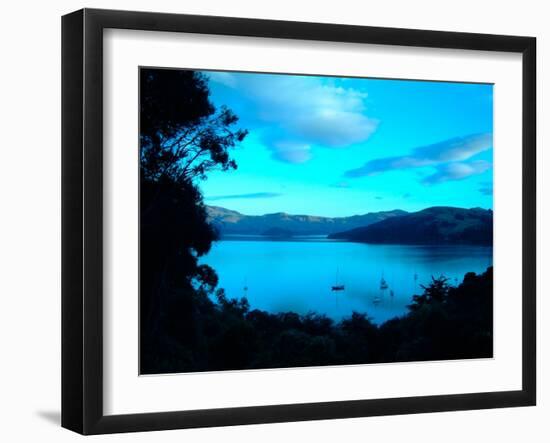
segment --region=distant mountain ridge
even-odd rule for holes
[[[390,218],[366,226],[337,233],[330,234],[329,238],[368,243],[407,244],[458,244],[493,245],[493,211],[480,208],[469,209],[450,207],[432,207],[417,212]]]
[[[327,217],[303,215],[292,215],[284,212],[254,216],[241,214],[239,212],[216,206],[207,206],[208,220],[219,230],[222,235],[267,235],[274,232],[286,232],[295,235],[327,235],[370,225],[392,217],[406,215],[406,211],[399,210],[375,212],[347,217]]]

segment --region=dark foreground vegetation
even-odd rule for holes
[[[217,286],[217,275],[211,267],[199,264],[199,258],[208,252],[218,233],[210,224],[198,183],[211,169],[231,170],[237,167],[230,155],[230,150],[245,138],[246,131],[236,128],[238,118],[227,108],[216,109],[210,101],[206,78],[194,71],[142,69],[140,75],[140,373],[145,374],[193,371],[288,367],[484,357],[492,357],[492,267],[481,275],[467,274],[459,287],[450,287],[444,277],[436,279],[419,295],[415,296],[407,314],[378,326],[372,323],[366,315],[357,313],[337,324],[323,315],[311,314],[302,317],[292,312],[276,314],[250,309],[247,300],[229,300]]]
[[[274,314],[250,309],[246,300],[228,300],[221,289],[216,292],[217,303],[212,302],[204,292],[188,293],[186,303],[174,301],[167,318],[169,326],[143,349],[142,373],[153,373],[312,366],[477,358],[492,357],[492,268],[481,275],[467,274],[461,284],[456,287],[449,286],[443,277],[436,279],[419,295],[415,296],[407,314],[388,321],[379,326],[373,324],[365,314],[356,313],[338,323],[323,315],[312,314],[301,316],[291,312]]]

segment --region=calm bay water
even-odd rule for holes
[[[482,272],[492,264],[492,247],[462,246],[374,245],[335,241],[315,237],[285,241],[270,241],[265,239],[237,237],[216,242],[207,256],[200,261],[213,267],[219,275],[219,287],[224,288],[229,298],[247,297],[252,309],[261,309],[272,313],[290,311],[305,314],[311,311],[324,314],[336,320],[351,315],[352,311],[365,312],[377,323],[405,313],[413,295],[421,293],[420,284],[428,284],[433,276],[445,275],[453,285],[458,284],[467,272]],[[345,290],[336,292],[330,290],[333,285],[345,285]],[[387,283],[387,289],[381,289],[382,277]]]

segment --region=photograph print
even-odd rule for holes
[[[493,84],[196,70],[141,67],[139,117],[140,205],[140,374],[157,374],[493,358]]]

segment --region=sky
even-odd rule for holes
[[[482,84],[287,75],[205,71],[211,92],[211,100],[217,108],[225,104],[239,116],[239,126],[250,131],[244,141],[231,152],[239,168],[234,171],[213,171],[200,184],[206,203],[253,215],[279,212],[334,217],[397,209],[414,211],[433,206],[447,206],[492,208],[493,158],[493,85]]]

